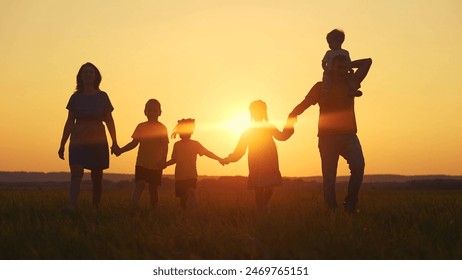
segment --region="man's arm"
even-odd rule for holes
[[[295,122],[297,117],[301,114],[312,105],[316,104],[318,101],[320,93],[322,89],[322,83],[318,82],[311,88],[307,95],[302,102],[301,102],[296,106],[294,108],[290,114],[289,113],[289,118],[295,118],[295,120],[290,121]]]
[[[289,115],[289,117],[295,117],[295,118],[301,114],[308,108],[311,106],[307,99],[305,99],[295,107]]]
[[[372,62],[372,59],[370,58],[365,58],[367,59],[363,59],[352,61],[351,64],[351,68],[357,68],[357,69],[354,74],[354,76],[357,82],[360,83],[362,82],[367,75],[371,66]]]

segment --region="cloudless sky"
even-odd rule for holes
[[[343,48],[349,50],[352,59],[371,57],[374,65],[362,86],[364,95],[356,100],[358,131],[366,159],[366,174],[439,174],[462,175],[462,88],[461,84],[462,16],[462,2],[456,0],[424,1],[307,1],[303,0],[271,1],[236,0],[213,1],[132,1],[110,0],[102,1],[0,0],[0,58],[1,64],[0,87],[1,171],[69,171],[68,162],[59,159],[57,153],[67,112],[65,107],[75,87],[75,77],[80,66],[87,61],[94,63],[102,73],[101,89],[108,93],[115,109],[113,113],[120,146],[127,144],[136,125],[146,119],[143,112],[145,102],[152,97],[161,101],[163,113],[159,120],[171,131],[179,118],[196,118],[196,131],[192,137],[220,156],[226,156],[233,151],[240,134],[249,123],[248,106],[252,100],[261,99],[267,103],[270,120],[281,129],[289,112],[302,100],[313,84],[322,78],[321,60],[328,47],[324,36],[334,28],[342,28],[347,35]],[[316,134],[319,109],[315,106],[308,109],[299,119],[294,136],[285,142],[278,142],[281,172],[286,176],[308,176],[321,174]],[[246,156],[240,162],[223,167],[215,161],[204,157],[198,159],[199,175],[248,175]],[[132,151],[117,158],[112,156],[109,172],[133,173],[136,151]],[[347,164],[341,159],[338,174],[348,175]],[[169,167],[165,173],[173,173],[173,167]],[[171,139],[169,157],[174,143]]]

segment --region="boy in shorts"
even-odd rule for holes
[[[161,114],[161,104],[155,99],[149,99],[146,104],[144,112],[148,120],[145,122],[138,124],[132,136],[132,141],[126,145],[114,152],[118,156],[123,153],[133,149],[139,145],[135,169],[135,187],[132,198],[132,208],[137,209],[141,195],[147,182],[149,186],[151,208],[156,208],[158,203],[158,188],[161,184],[162,171],[165,165],[168,149],[168,134],[167,129],[158,119]]]

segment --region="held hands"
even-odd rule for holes
[[[296,115],[291,113],[292,114],[289,114],[288,118],[284,127],[284,131],[286,131],[291,134],[290,135],[289,138],[294,132],[294,126],[297,121],[297,117]]]
[[[161,165],[161,169],[164,169],[168,167],[169,166],[165,160]]]
[[[111,154],[113,154],[117,156],[117,157],[121,155],[122,153],[121,149],[116,142],[111,148]]]
[[[222,158],[219,160],[220,164],[224,166],[224,165],[228,165],[231,161],[230,162],[229,157],[225,158]]]
[[[288,126],[293,127],[297,121],[297,115],[294,114],[294,113],[290,113],[292,114],[289,114],[286,124],[286,126]]]

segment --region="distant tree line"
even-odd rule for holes
[[[363,183],[362,188],[371,189],[439,189],[444,190],[457,189],[462,189],[462,180],[456,179],[420,179],[418,180],[411,180],[403,182],[371,182]],[[203,177],[199,178],[198,186],[231,188],[238,186],[245,186],[247,182],[247,177],[243,176],[223,176],[219,177]],[[69,187],[69,182],[65,181],[29,182],[0,182],[0,188],[65,188]],[[321,188],[323,183],[312,180],[304,180],[300,178],[283,178],[283,186],[294,188]],[[109,180],[104,180],[104,188],[131,188],[134,184],[134,179],[128,180],[125,179],[117,181]],[[162,178],[162,187],[174,187],[174,179],[170,176]],[[91,187],[91,180],[84,180],[82,183],[82,188]],[[347,186],[347,182],[340,182],[339,185],[340,188]]]

